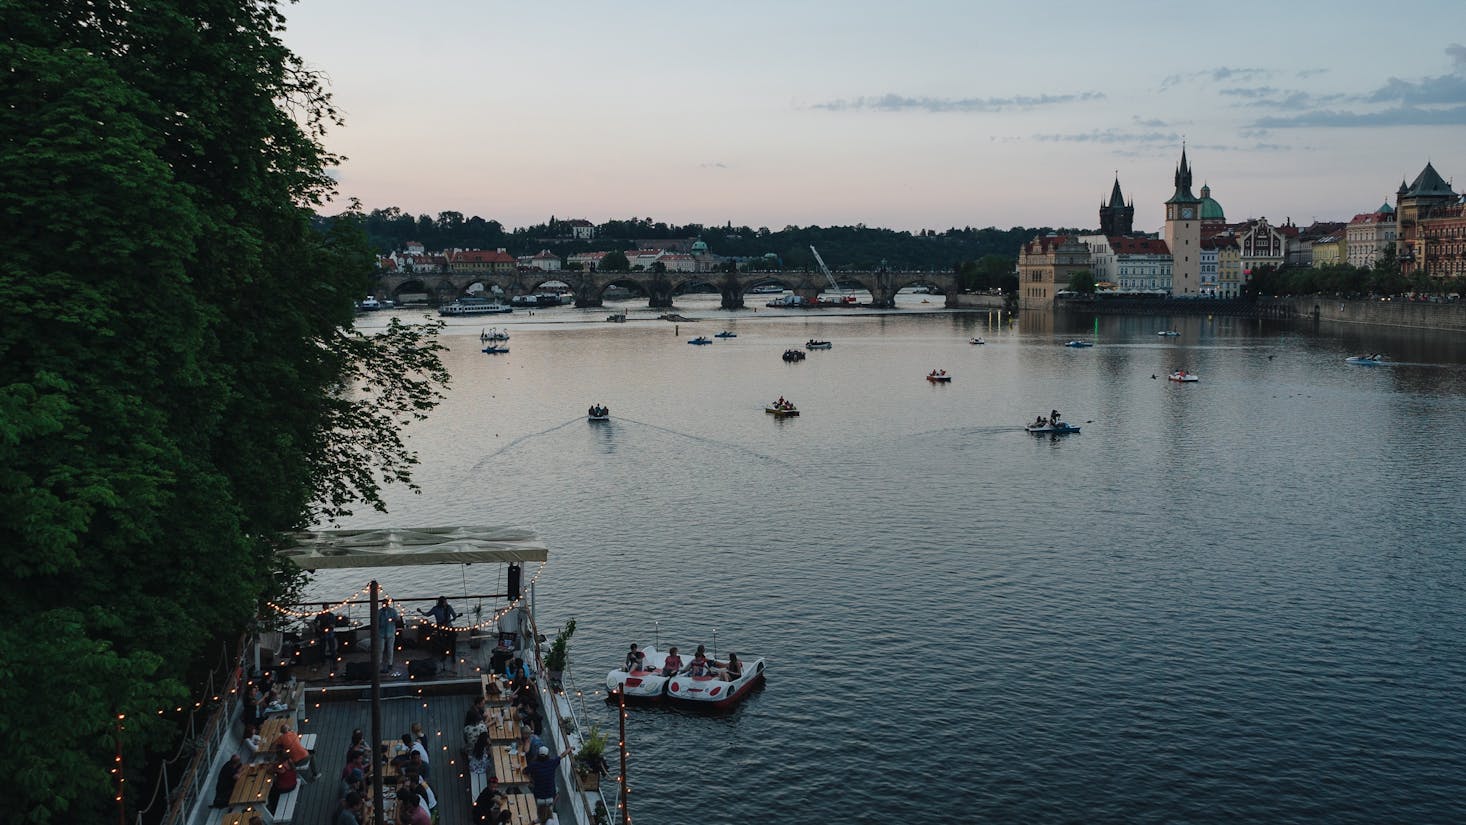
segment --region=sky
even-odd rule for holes
[[[520,227],[556,218],[619,219],[640,216],[668,222],[764,226],[861,224],[911,230],[972,226],[1098,226],[1097,210],[1118,175],[1125,196],[1136,203],[1135,229],[1156,231],[1184,140],[1199,188],[1206,181],[1229,219],[1345,220],[1392,200],[1402,178],[1414,179],[1428,161],[1459,190],[1466,188],[1466,1],[1422,0],[1406,5],[1352,0],[1230,3],[1085,2],[746,0],[740,3],[453,0],[302,0],[286,7],[285,43],[326,78],[346,122],[327,135],[327,148],[348,158],[338,170],[339,204],[356,197],[367,210],[395,206],[415,214],[456,211]]]

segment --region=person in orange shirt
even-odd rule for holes
[[[277,739],[277,744],[286,751],[291,762],[302,775],[306,782],[311,782],[318,778],[319,774],[314,765],[310,753],[303,745],[298,735],[287,723]]]

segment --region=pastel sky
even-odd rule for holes
[[[455,0],[304,0],[287,8],[286,44],[327,77],[347,124],[330,133],[327,147],[349,158],[339,171],[341,197],[358,197],[367,209],[396,205],[416,214],[453,210],[522,226],[556,217],[623,218],[761,226],[857,224],[912,229],[964,226],[1097,226],[1096,210],[1116,174],[1136,207],[1136,229],[1158,229],[1183,138],[1199,184],[1207,180],[1229,219],[1345,220],[1391,199],[1403,176],[1414,177],[1428,160],[1459,190],[1466,187],[1466,3],[1461,0],[1189,3],[1071,2],[748,0],[738,3]]]

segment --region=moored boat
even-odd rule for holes
[[[1164,330],[1162,331],[1158,331],[1156,334],[1160,336],[1179,336],[1179,331],[1173,330]]]
[[[832,341],[811,339],[805,343],[805,348],[811,350],[817,350],[832,349]]]
[[[750,291],[751,294],[780,294],[784,291],[783,287],[776,285],[761,285],[753,287]]]
[[[1093,343],[1079,340],[1070,340],[1063,345],[1072,348],[1085,348],[1094,347]]]
[[[807,356],[804,351],[796,349],[787,349],[783,354],[782,359],[787,362],[803,361]]]
[[[747,697],[753,689],[765,681],[765,660],[761,657],[749,662],[741,662],[739,675],[724,679],[723,674],[694,676],[683,673],[672,677],[667,683],[666,694],[669,699],[684,706],[708,709],[724,709],[732,707]]]
[[[513,311],[513,307],[482,297],[468,296],[456,300],[439,308],[438,311],[441,316],[460,316],[509,313]]]
[[[374,296],[368,296],[357,304],[358,309],[362,311],[375,311],[381,309],[384,305]]]
[[[1390,362],[1386,355],[1376,353],[1376,354],[1361,355],[1349,357],[1345,359],[1346,363],[1357,365],[1375,366],[1389,364]]]
[[[714,337],[717,338],[727,339],[730,338],[736,338],[737,334],[730,331],[725,330],[715,334]]]
[[[1191,383],[1199,381],[1199,377],[1185,370],[1178,370],[1167,375],[1168,380],[1181,383]]]
[[[984,339],[980,337],[974,337],[969,340],[969,343],[973,345],[983,345],[986,343]]]

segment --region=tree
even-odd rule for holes
[[[654,273],[661,274],[666,272],[667,268],[665,263],[659,260],[653,262],[651,266],[651,271]]]
[[[625,253],[619,250],[613,250],[602,257],[598,267],[601,271],[612,272],[628,272],[630,269],[630,263]]]
[[[1087,294],[1093,294],[1096,290],[1096,285],[1094,277],[1092,273],[1086,270],[1081,270],[1070,275],[1067,288],[1072,291]]]
[[[321,222],[312,211],[330,193],[332,157],[319,142],[336,116],[320,83],[277,38],[282,21],[274,0],[208,4],[143,0],[128,4],[0,4],[0,54],[9,70],[0,100],[0,231],[8,240],[0,297],[13,310],[0,327],[0,558],[12,580],[6,607],[28,620],[0,627],[0,649],[12,678],[0,679],[0,735],[27,758],[16,776],[8,811],[27,822],[95,822],[115,818],[114,738],[121,740],[128,788],[151,793],[141,773],[150,752],[172,750],[179,720],[167,711],[198,695],[197,677],[262,605],[290,584],[278,577],[274,548],[284,533],[347,512],[356,501],[381,507],[379,483],[410,483],[415,458],[400,441],[401,424],[430,410],[446,377],[438,360],[437,327],[399,327],[369,338],[352,331],[352,305],[371,278],[372,254],[358,214]],[[393,212],[381,220],[416,227],[412,217]]]

